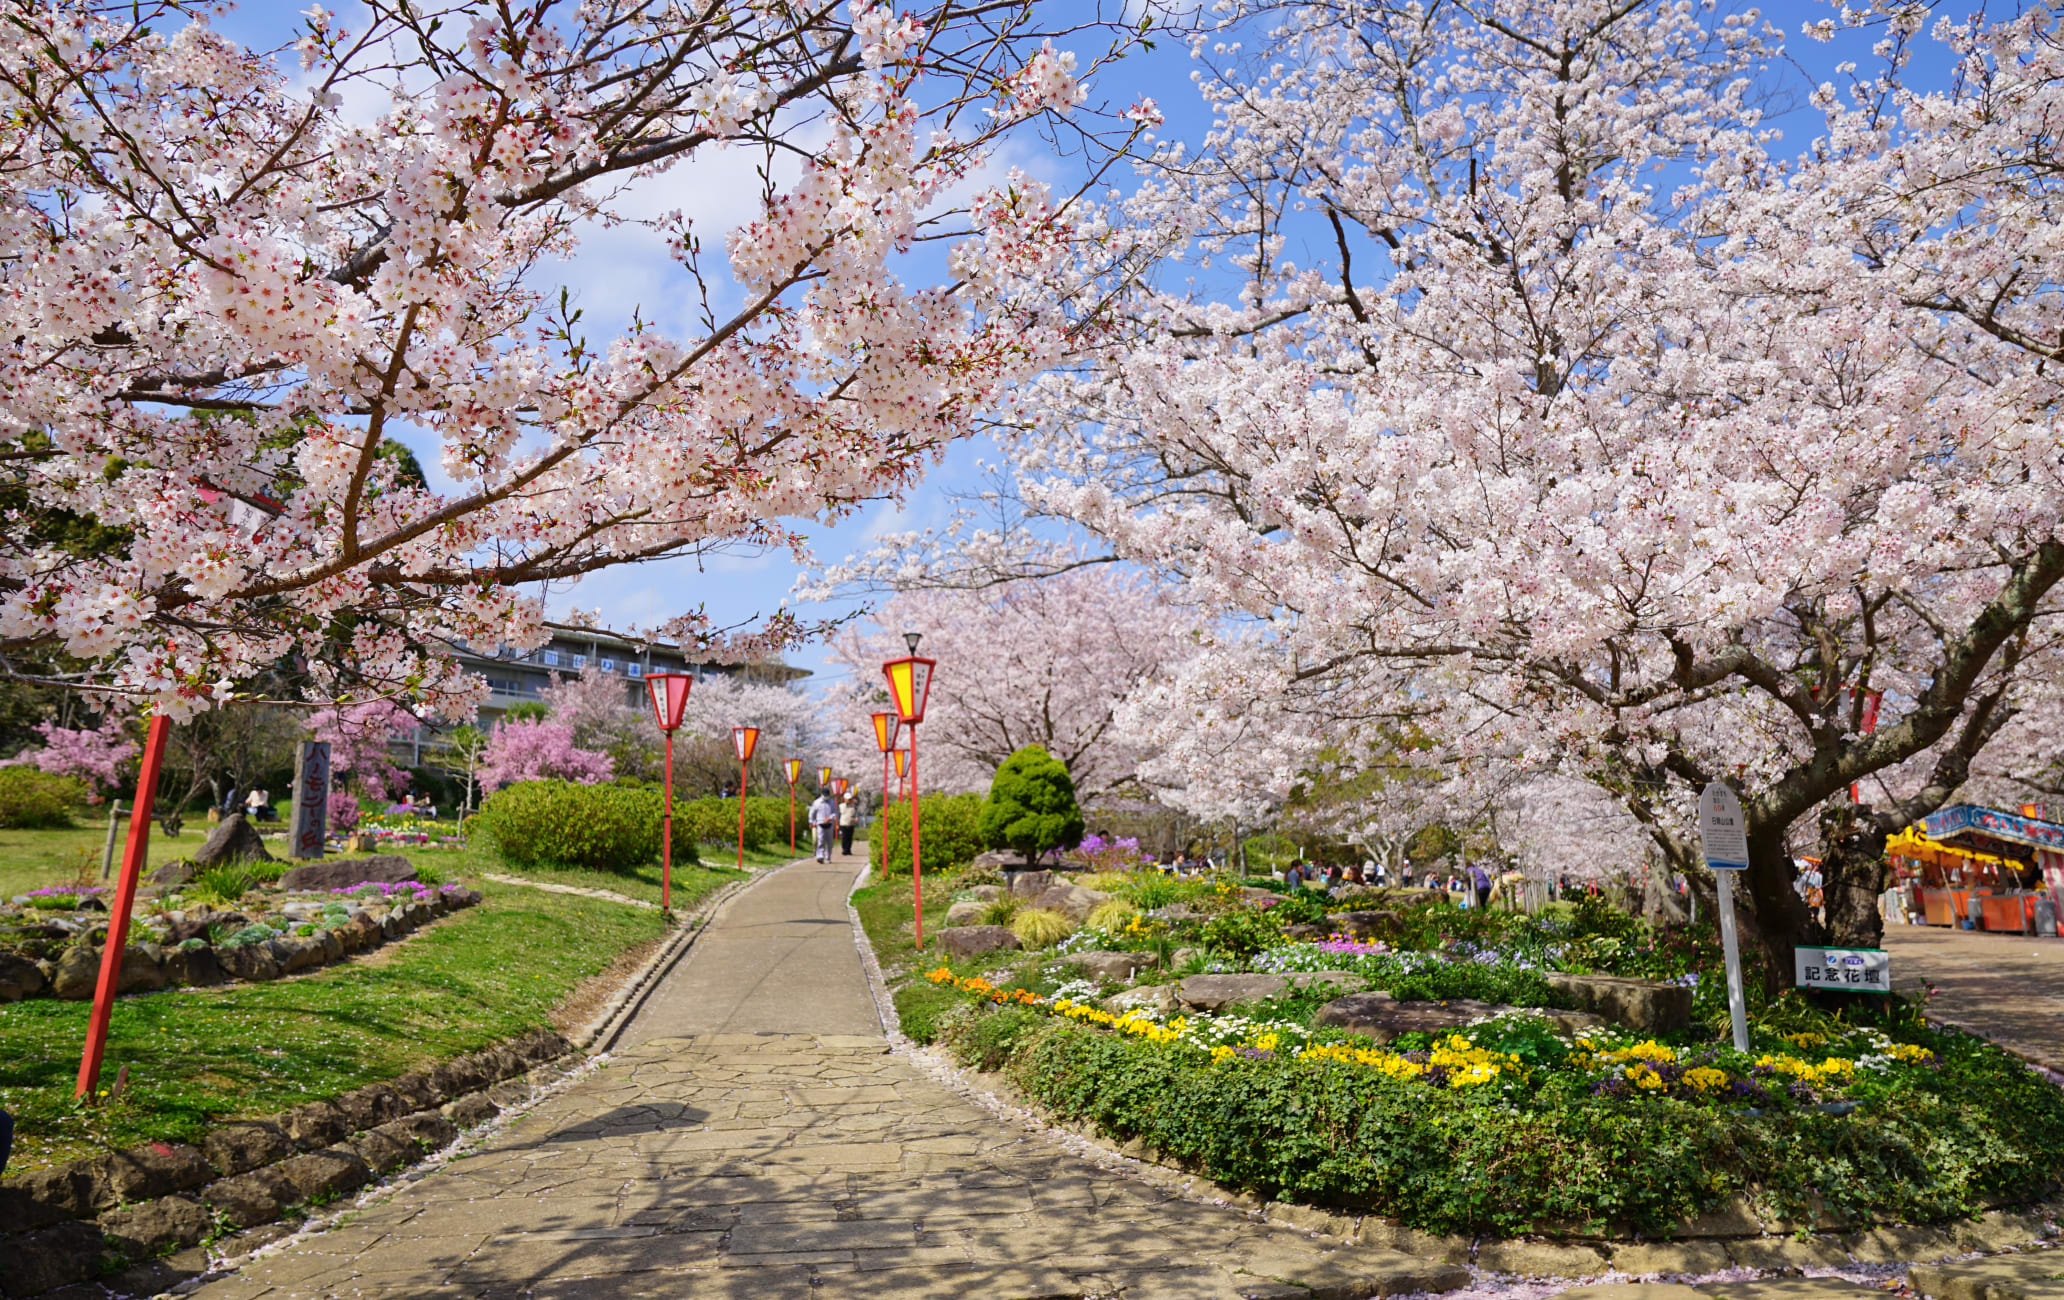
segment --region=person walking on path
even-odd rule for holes
[[[844,797],[837,808],[837,826],[842,856],[851,856],[853,843],[858,819],[857,807],[853,795],[849,792]]]
[[[1490,879],[1481,864],[1474,864],[1469,869],[1472,884],[1474,888],[1477,909],[1487,908],[1492,887]]]
[[[828,793],[821,792],[809,808],[809,823],[813,831],[816,861],[827,864],[830,860],[832,841],[837,815]]]

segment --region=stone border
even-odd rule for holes
[[[1275,1202],[1222,1186],[1135,1139],[1118,1145],[1088,1126],[1061,1119],[1002,1076],[968,1071],[937,1049],[920,1048],[901,1033],[892,995],[848,893],[848,913],[869,985],[894,1050],[1005,1120],[1044,1132],[1076,1156],[1119,1168],[1188,1199],[1233,1206],[1280,1226],[1450,1263],[1471,1265],[1481,1272],[1567,1279],[1616,1274],[1634,1277],[1711,1274],[1734,1268],[1764,1271],[1843,1270],[2014,1251],[2049,1240],[2064,1230],[2064,1195],[2018,1211],[1994,1207],[1973,1220],[1936,1226],[1858,1225],[1822,1220],[1820,1232],[1801,1236],[1796,1225],[1765,1227],[1740,1198],[1683,1225],[1674,1240],[1594,1238],[1560,1240],[1477,1238],[1428,1234],[1380,1216]]]
[[[102,1275],[101,1259],[112,1253],[140,1262],[108,1284],[146,1295],[208,1270],[203,1244],[234,1230],[268,1225],[296,1206],[323,1202],[360,1188],[454,1140],[462,1128],[475,1126],[528,1099],[533,1084],[553,1078],[554,1065],[573,1050],[557,1033],[538,1031],[444,1064],[300,1106],[266,1119],[230,1123],[211,1130],[197,1146],[155,1142],[23,1175],[0,1186],[0,1219],[27,1229],[0,1240],[11,1267],[0,1281],[0,1295],[25,1297]]]
[[[573,1039],[541,1030],[447,1063],[258,1120],[221,1125],[194,1146],[156,1142],[24,1175],[0,1185],[0,1223],[28,1229],[0,1238],[11,1265],[0,1281],[0,1297],[24,1297],[102,1276],[101,1260],[113,1251],[141,1261],[106,1281],[117,1290],[149,1295],[221,1269],[208,1253],[209,1242],[234,1241],[243,1255],[306,1230],[276,1222],[296,1207],[341,1196],[455,1145],[461,1136],[537,1099],[539,1088],[558,1082],[613,1042],[723,904],[767,873],[759,871],[708,896]]]

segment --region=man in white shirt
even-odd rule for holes
[[[814,832],[816,861],[827,864],[830,860],[832,842],[837,820],[837,813],[828,793],[821,793],[809,808],[809,822]]]

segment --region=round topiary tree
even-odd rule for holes
[[[1013,850],[1023,855],[1028,866],[1050,849],[1074,847],[1084,835],[1085,823],[1077,804],[1073,782],[1066,765],[1036,744],[1017,750],[998,768],[980,815],[979,830],[988,848]]]

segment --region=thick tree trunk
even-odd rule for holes
[[[1782,827],[1752,827],[1748,837],[1750,864],[1736,896],[1738,905],[1746,898],[1754,914],[1740,918],[1746,935],[1761,948],[1765,961],[1764,986],[1773,995],[1792,985],[1795,948],[1802,942],[1812,942],[1817,922],[1797,892],[1791,856]]]
[[[1825,922],[1822,930],[1829,946],[1871,948],[1883,946],[1883,920],[1878,900],[1887,884],[1888,867],[1884,856],[1885,832],[1873,829],[1860,808],[1842,801],[1825,806],[1820,818],[1824,854],[1822,864]]]

